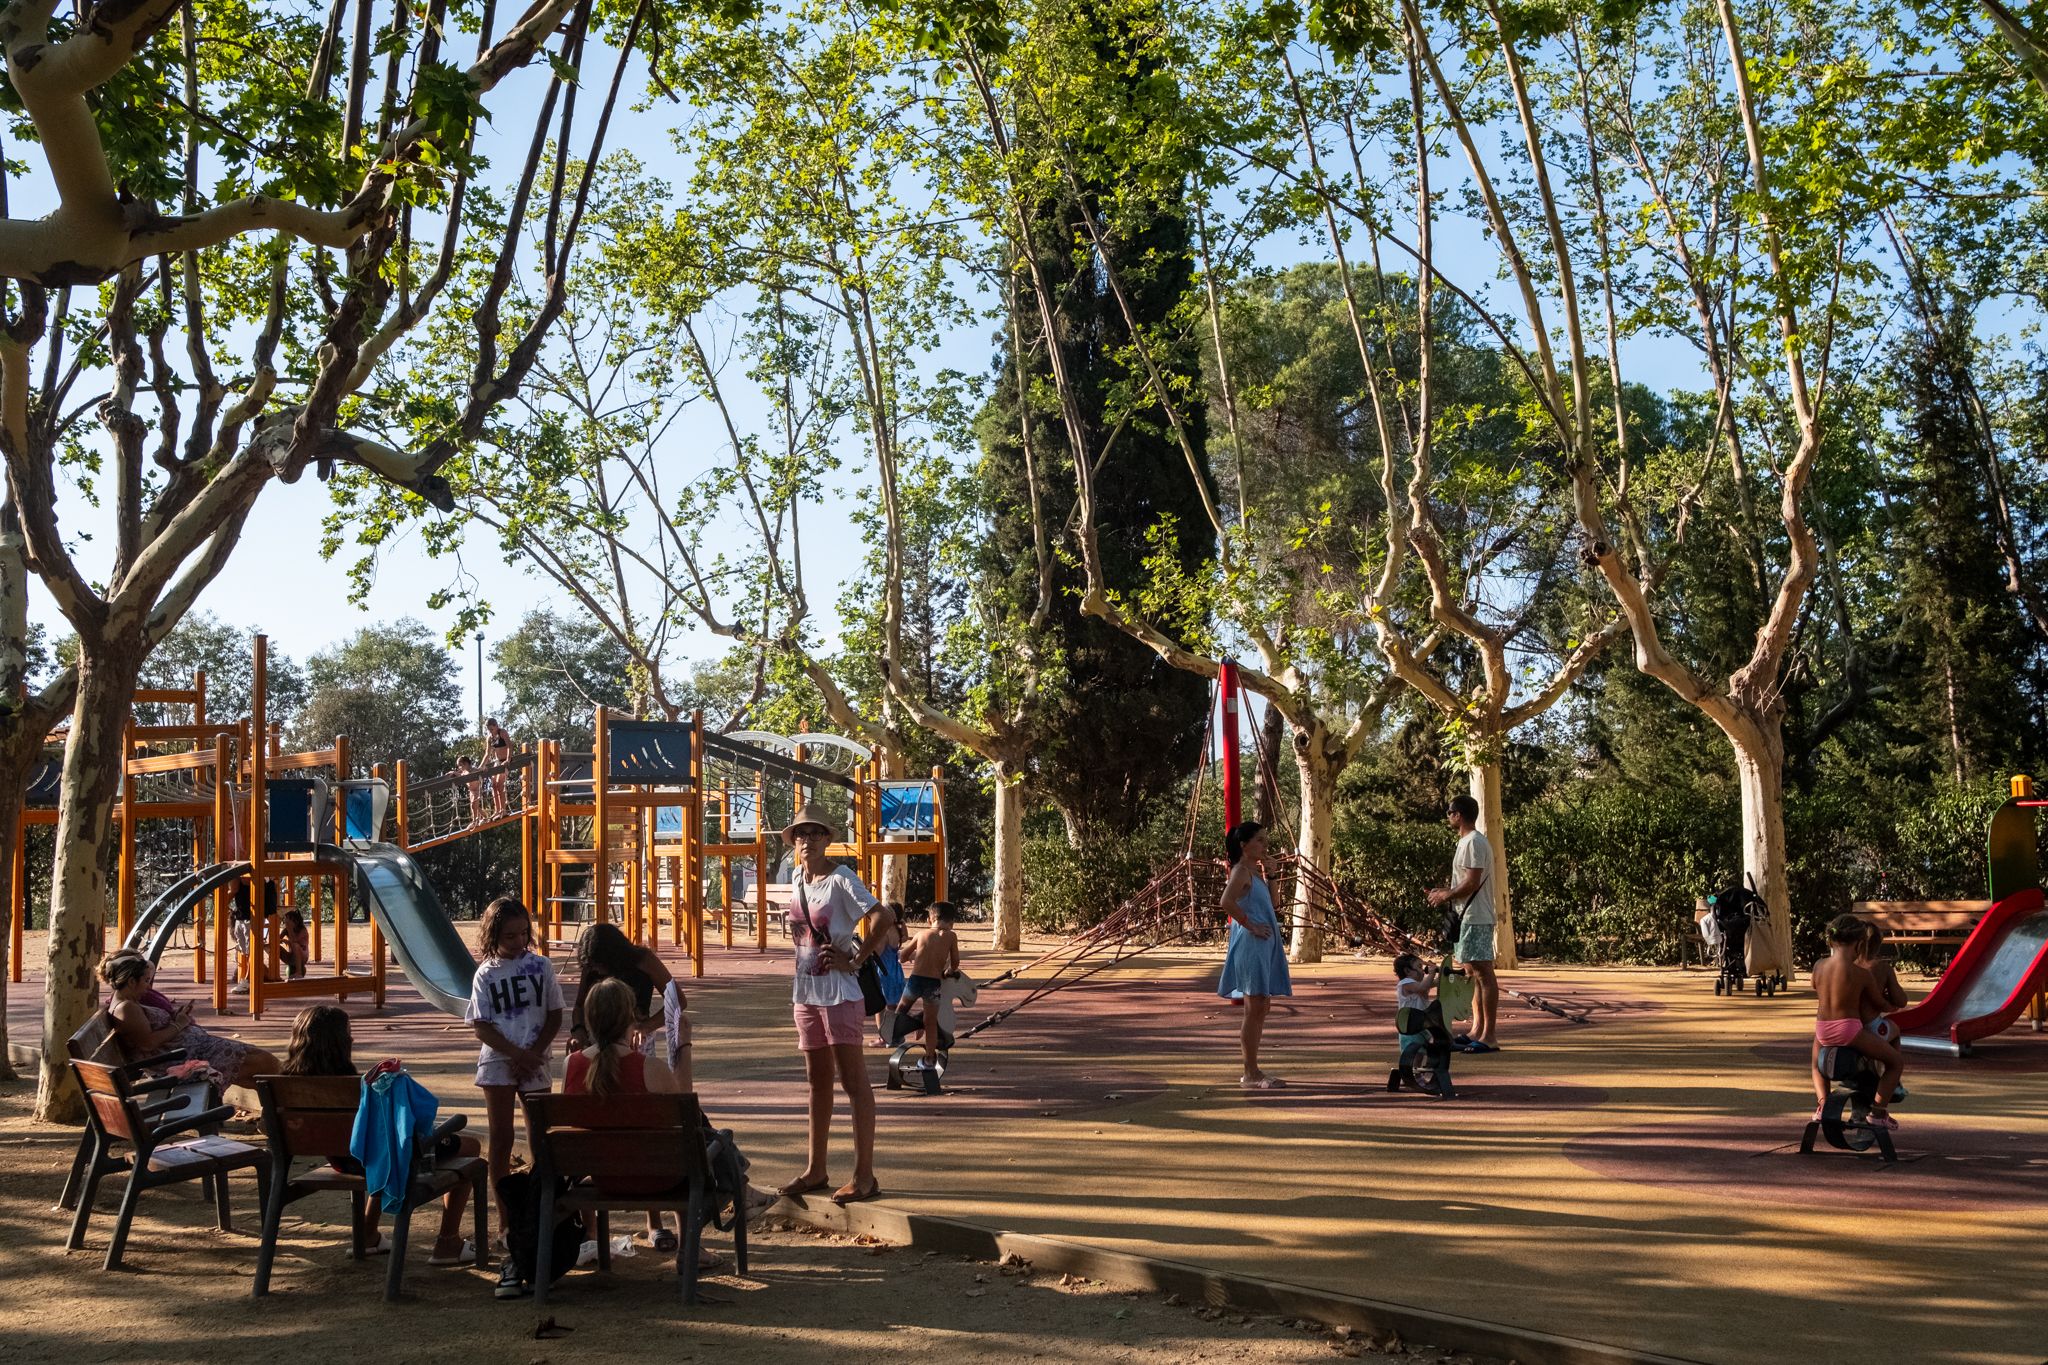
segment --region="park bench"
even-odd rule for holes
[[[561,1215],[571,1212],[595,1213],[598,1267],[610,1269],[609,1210],[677,1211],[683,1224],[676,1264],[684,1305],[696,1304],[702,1226],[715,1220],[727,1193],[715,1189],[705,1141],[706,1122],[694,1094],[569,1095],[544,1093],[523,1094],[538,1194],[536,1268],[533,1281],[536,1305],[545,1304],[552,1278],[552,1232]],[[736,1270],[747,1272],[744,1186],[732,1193]]]
[[[217,1127],[234,1114],[226,1104],[193,1113],[177,1078],[148,1076],[141,1065],[113,1065],[73,1058],[69,1064],[87,1100],[88,1155],[66,1250],[80,1250],[101,1180],[108,1174],[127,1173],[128,1181],[102,1268],[118,1270],[140,1194],[149,1189],[198,1179],[214,1199],[218,1228],[231,1231],[226,1176],[244,1167],[255,1171],[260,1197],[268,1192],[267,1158],[262,1148],[199,1130]],[[176,1051],[147,1059],[151,1068],[174,1064],[184,1055]]]
[[[1854,901],[1851,912],[1873,923],[1884,932],[1888,942],[1899,945],[1961,946],[1990,905],[1988,901],[1964,900],[1891,901]]]
[[[104,1006],[100,1008],[66,1041],[68,1059],[124,1068],[138,1076],[148,1072],[161,1072],[184,1058],[181,1051],[138,1059],[129,1057]],[[164,1093],[151,1111],[159,1124],[212,1108],[218,1098],[204,1081],[186,1081]],[[83,1130],[67,1180],[59,1199],[59,1208],[68,1211],[76,1209],[95,1141],[90,1124]],[[218,1123],[208,1125],[209,1131],[218,1131]]]
[[[360,1099],[360,1080],[347,1076],[276,1076],[255,1078],[270,1152],[270,1177],[252,1296],[267,1296],[284,1207],[314,1194],[343,1193],[351,1195],[351,1259],[361,1260],[367,1253],[367,1182],[364,1174],[335,1168],[335,1158],[350,1158],[351,1138]],[[393,1238],[386,1277],[385,1300],[394,1302],[400,1294],[411,1218],[418,1207],[436,1202],[461,1184],[470,1184],[477,1265],[488,1265],[487,1204],[487,1164],[481,1157],[459,1157],[437,1162],[433,1156],[438,1140],[463,1128],[467,1119],[459,1114],[441,1122],[430,1136],[415,1141],[413,1166],[404,1200],[393,1212]],[[301,1159],[321,1163],[295,1178],[290,1171],[294,1161]]]

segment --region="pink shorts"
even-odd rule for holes
[[[838,1046],[860,1046],[863,1041],[865,1014],[862,1000],[855,999],[830,1006],[821,1006],[798,1003],[793,1006],[800,1051],[807,1052]]]
[[[1857,1018],[1817,1020],[1815,1026],[1815,1036],[1820,1045],[1828,1047],[1839,1047],[1851,1044],[1864,1029],[1863,1022]]]

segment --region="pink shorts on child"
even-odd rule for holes
[[[834,1046],[862,1045],[863,1040],[864,1008],[862,999],[857,998],[837,1004],[825,1006],[798,1003],[793,1006],[800,1051],[807,1052]]]

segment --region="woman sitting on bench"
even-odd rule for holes
[[[206,1063],[219,1077],[223,1087],[252,1085],[255,1076],[275,1074],[280,1064],[273,1054],[238,1040],[215,1036],[192,1021],[190,1002],[171,1003],[152,988],[156,966],[140,953],[125,949],[102,959],[97,973],[114,994],[106,1011],[128,1057],[144,1058],[173,1049],[183,1049],[188,1058]]]
[[[632,1035],[639,1021],[633,988],[619,978],[597,981],[584,998],[584,1025],[590,1044],[570,1055],[565,1074],[564,1093],[603,1097],[616,1094],[677,1093],[676,1076],[660,1056],[647,1054],[634,1045]],[[730,1144],[727,1135],[708,1126],[703,1134],[714,1177],[725,1167],[720,1152]],[[674,1236],[660,1221],[660,1214],[649,1213],[650,1227],[657,1250],[674,1251]],[[747,1216],[773,1200],[771,1196],[757,1195],[742,1182],[742,1189],[720,1192],[743,1199]],[[724,1260],[706,1249],[700,1251],[699,1270],[722,1270]],[[743,1172],[746,1163],[733,1148],[734,1165]]]

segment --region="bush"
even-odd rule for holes
[[[1064,823],[1056,812],[1046,810],[1026,816],[1023,854],[1024,922],[1035,931],[1067,932],[1095,925],[1144,887],[1155,875],[1182,856],[1188,842],[1185,791],[1178,800],[1161,801],[1146,823],[1131,836],[1091,840],[1077,849],[1069,844]],[[1195,849],[1220,855],[1223,843],[1221,801],[1206,791],[1196,827]]]

